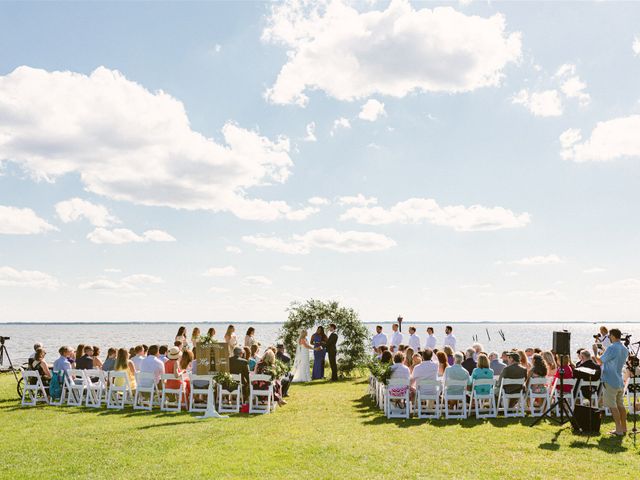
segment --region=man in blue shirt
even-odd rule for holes
[[[626,410],[623,401],[623,396],[624,384],[622,376],[622,371],[625,365],[629,353],[626,348],[620,341],[622,335],[620,329],[611,329],[609,332],[609,337],[611,344],[601,357],[596,357],[596,359],[602,366],[601,380],[603,384],[603,395],[604,405],[610,409],[615,422],[616,429],[609,434],[620,436],[624,436],[627,431],[626,418]]]

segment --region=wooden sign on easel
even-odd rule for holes
[[[219,372],[225,372],[229,373],[229,363],[228,346],[226,342],[215,342],[211,344],[203,345],[198,343],[196,346],[196,373],[199,375],[207,375]]]

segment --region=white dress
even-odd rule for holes
[[[310,358],[309,349],[298,343],[295,356],[293,368],[293,376],[292,383],[311,382],[310,363]]]

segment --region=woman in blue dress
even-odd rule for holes
[[[325,335],[323,327],[320,326],[311,338],[311,342],[314,348],[314,363],[312,373],[312,380],[324,378],[324,367],[326,351],[326,346],[327,336]]]

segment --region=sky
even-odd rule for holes
[[[356,310],[364,321],[390,321],[401,313],[407,321],[640,321],[640,222],[640,4],[632,2],[414,2],[404,1],[236,2],[0,3],[0,322],[129,321],[283,321],[290,301],[334,299]]]

